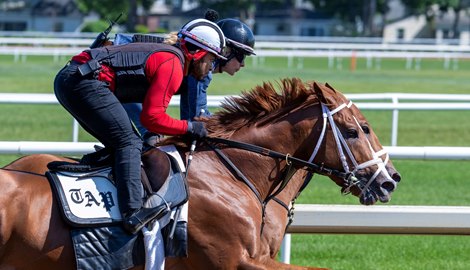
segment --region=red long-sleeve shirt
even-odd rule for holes
[[[149,131],[160,134],[167,135],[176,135],[185,134],[188,126],[186,120],[177,120],[168,115],[166,111],[172,96],[178,91],[183,78],[183,71],[181,63],[177,55],[169,52],[156,52],[149,56],[145,66],[145,74],[150,85],[143,102],[143,109],[140,118],[141,122]],[[115,74],[111,67],[103,65],[98,75],[98,79],[110,83],[110,90],[114,91],[115,87]],[[91,59],[90,55],[84,51],[71,59],[79,63],[83,63]]]

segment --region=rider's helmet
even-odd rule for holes
[[[196,61],[205,56],[208,52],[212,53],[221,59],[226,59],[224,55],[225,39],[224,34],[217,24],[205,19],[195,19],[184,25],[178,33],[179,40],[181,48],[187,57]]]
[[[255,55],[254,49],[255,40],[254,35],[252,31],[247,25],[240,21],[236,19],[223,19],[217,22],[217,24],[221,29],[226,39],[227,47],[231,48],[231,53],[227,56],[228,60],[236,57],[240,64],[244,59],[246,55]]]

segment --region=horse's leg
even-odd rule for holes
[[[242,269],[253,270],[257,269],[264,270],[292,269],[296,270],[319,269],[325,268],[302,267],[284,264],[275,260],[275,253],[274,260],[267,244],[260,243],[257,224],[253,230],[242,220],[249,215],[243,213],[238,217],[226,216],[226,221],[216,215],[214,211],[218,207],[210,203],[214,200],[209,198],[200,202],[202,196],[198,194],[197,190],[192,189],[190,202],[189,219],[188,227],[189,231],[188,248],[188,258],[179,258],[167,259],[166,268],[168,270],[190,269],[194,270],[213,269]],[[243,212],[243,208],[239,207],[239,212]],[[194,208],[197,204],[201,208]]]
[[[192,269],[190,266],[185,263],[186,259],[184,258],[166,258],[165,261],[165,270],[180,270],[184,269],[187,270]]]
[[[23,173],[0,170],[0,225],[0,269],[74,269],[73,251],[68,228],[63,222],[60,216],[59,210],[53,199],[49,183],[45,177]]]
[[[276,261],[272,259],[267,262],[260,262],[259,260],[253,260],[242,261],[235,269],[254,270],[328,270],[328,268],[320,268],[299,266],[286,264]],[[196,267],[190,263],[184,263],[189,261],[183,258],[175,259],[177,258],[166,258],[165,270],[179,270],[184,269],[188,270],[193,269],[205,269]]]
[[[248,260],[241,263],[238,269],[253,270],[308,270],[328,270],[328,268],[323,268],[309,267],[286,264],[277,261],[273,259],[263,262],[258,261],[260,260],[255,260],[251,259],[253,260]]]
[[[258,257],[257,259],[250,258],[240,262],[234,269],[247,270],[328,270],[328,268],[323,268],[300,266],[292,265],[279,262],[274,259],[269,259],[266,261],[260,261]],[[206,269],[203,267],[199,267],[186,259],[182,258],[169,258],[166,260],[165,269],[168,270],[177,270],[184,269],[188,270],[193,269]],[[231,269],[230,267],[226,269]]]

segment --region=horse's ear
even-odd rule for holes
[[[327,83],[324,85],[335,92],[337,92],[332,86]]]
[[[328,102],[324,94],[323,85],[316,82],[313,83],[313,88],[318,98],[321,103],[327,104]]]
[[[327,83],[324,85],[329,88],[329,89],[333,91],[333,95],[337,97],[335,98],[338,102],[342,102],[340,101],[347,103],[349,102],[347,98],[340,92],[335,89],[330,85]]]

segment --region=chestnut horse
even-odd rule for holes
[[[372,129],[357,107],[330,86],[315,82],[307,83],[294,78],[281,80],[278,87],[265,83],[240,96],[226,100],[221,110],[205,121],[210,137],[199,142],[189,171],[188,180],[190,188],[188,234],[188,258],[166,258],[166,269],[319,269],[284,264],[275,260],[290,217],[290,205],[304,188],[313,173],[325,174],[341,187],[343,193],[351,193],[358,197],[362,204],[370,205],[379,201],[388,202],[400,178]],[[49,155],[30,155],[17,160],[0,170],[0,269],[72,269],[76,267],[68,226],[61,218],[57,204],[44,173],[48,162],[65,158]],[[164,143],[177,143],[181,153],[186,157],[190,149],[181,138],[170,138]]]

